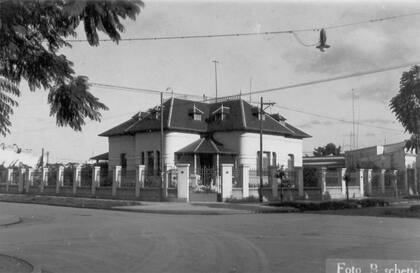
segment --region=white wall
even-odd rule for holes
[[[239,154],[239,164],[246,164],[250,166],[250,168],[257,168],[257,153],[260,149],[260,135],[257,133],[233,132],[218,132],[214,134],[214,139],[224,144],[227,149],[235,151]],[[277,162],[278,164],[287,166],[288,155],[293,154],[296,167],[302,167],[302,157],[303,141],[300,139],[295,139],[274,135],[263,135],[263,150],[269,152],[276,152],[277,156]]]
[[[192,143],[200,138],[199,134],[186,133],[176,132],[168,132],[167,134],[166,132],[165,143],[165,147],[164,164],[169,164],[167,165],[174,166],[175,164],[175,152],[179,150]]]

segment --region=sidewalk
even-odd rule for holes
[[[170,214],[185,215],[228,215],[239,214],[262,213],[279,213],[298,212],[297,209],[286,207],[269,207],[259,203],[251,204],[237,204],[216,202],[218,203],[207,202],[185,203],[161,202],[142,202],[142,205],[113,207],[112,209],[126,211],[145,213]]]

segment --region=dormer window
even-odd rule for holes
[[[251,110],[253,116],[259,117],[258,118],[258,120],[263,120],[264,122],[265,118],[265,113],[261,114],[260,109],[257,107],[253,107]]]
[[[189,115],[192,116],[193,120],[197,121],[201,121],[202,119],[202,115],[203,117],[204,112],[202,111],[198,108],[197,108],[195,104],[194,104],[192,109],[189,110]]]
[[[222,105],[219,108],[212,112],[212,116],[213,114],[216,121],[220,120],[221,121],[226,120],[227,116],[230,112],[230,108]]]

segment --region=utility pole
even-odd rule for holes
[[[354,89],[352,89],[352,113],[353,123],[352,121],[353,129],[353,137],[352,146],[354,150],[355,148],[355,142],[356,144],[355,137],[355,115],[354,98]]]
[[[263,118],[265,117],[264,110],[266,109],[263,109],[264,105],[268,105],[268,107],[272,105],[274,105],[274,103],[264,103],[263,101],[263,97],[261,97],[260,100],[259,118],[260,140],[260,144],[259,163],[259,174],[260,178],[259,193],[259,201],[263,203]]]
[[[218,91],[217,76],[217,64],[220,63],[216,60],[211,61],[214,63],[215,75],[215,93],[216,91],[215,98],[215,102],[217,102],[218,96]]]
[[[161,194],[161,200],[163,201],[166,199],[167,195],[167,186],[166,182],[164,178],[164,166],[163,162],[164,152],[164,129],[163,131],[164,124],[163,120],[164,115],[163,108],[163,92],[161,92],[160,114],[160,167],[161,185],[162,189]]]

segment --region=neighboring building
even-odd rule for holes
[[[138,113],[125,122],[99,135],[109,138],[109,167],[121,165],[122,169],[133,170],[139,164],[145,165],[149,173],[159,173],[160,160],[163,160],[164,167],[172,167],[179,163],[189,163],[193,171],[199,168],[214,168],[223,163],[231,163],[235,165],[244,164],[252,168],[257,168],[259,155],[259,113],[258,108],[239,98],[220,102],[208,103],[183,99],[172,98],[164,102],[163,106],[164,154],[162,155],[160,149],[160,108],[156,107],[146,112]],[[271,165],[283,165],[287,168],[302,167],[302,140],[310,136],[302,131],[287,123],[285,118],[277,114],[273,115],[265,113],[263,117],[262,128],[264,136],[263,143],[263,163],[264,169]]]
[[[40,161],[40,157],[32,154],[31,150],[22,149],[15,145],[6,145],[2,143],[0,146],[0,166],[4,167],[4,168],[24,166],[35,168]]]

